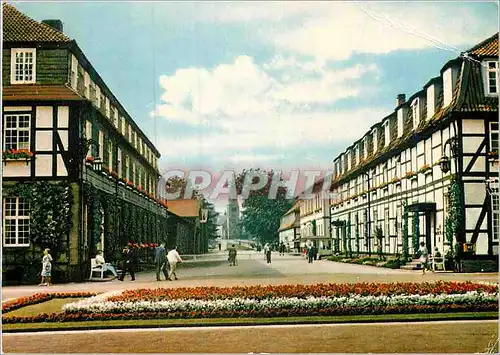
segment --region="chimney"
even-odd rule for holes
[[[63,33],[63,25],[61,20],[55,19],[50,19],[48,20],[43,20],[42,23],[47,25],[60,32]]]
[[[406,95],[404,94],[398,94],[397,96],[396,107],[398,107],[406,101]]]

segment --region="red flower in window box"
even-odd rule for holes
[[[89,156],[86,158],[86,162],[92,163],[94,162],[94,158],[93,156]]]
[[[34,155],[35,154],[27,149],[19,149],[21,150],[13,149],[3,150],[3,160],[15,160],[24,159],[28,160],[32,158],[33,158]]]

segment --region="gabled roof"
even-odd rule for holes
[[[30,18],[19,11],[13,6],[4,2],[2,5],[3,15],[3,42],[59,42],[68,43],[72,42],[72,39],[48,25],[36,21]]]
[[[194,199],[187,200],[185,199],[181,199],[177,200],[171,200],[167,201],[168,210],[177,215],[181,217],[199,217],[200,215],[201,201]]]
[[[469,54],[478,57],[498,57],[499,55],[498,38],[499,34],[497,32],[496,34],[476,45],[470,49],[465,52]]]

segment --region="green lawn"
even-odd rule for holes
[[[368,322],[417,321],[447,320],[458,319],[476,320],[483,319],[498,319],[498,312],[469,312],[467,313],[449,313],[415,314],[373,315],[345,316],[317,317],[290,317],[258,318],[217,318],[195,319],[165,319],[92,321],[52,323],[29,323],[3,324],[2,330],[6,332],[13,331],[24,331],[47,330],[117,328],[127,328],[131,327],[140,328],[200,326],[221,325],[250,325],[283,324],[346,323]],[[60,303],[59,310],[61,305],[65,303]]]
[[[79,301],[82,298],[62,298],[58,299],[56,298],[48,301],[36,304],[25,306],[7,313],[4,313],[8,316],[33,316],[42,313],[56,313],[60,312],[63,305],[65,304]]]

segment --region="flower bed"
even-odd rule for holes
[[[96,293],[86,292],[77,292],[73,293],[38,293],[33,295],[12,300],[6,302],[2,304],[2,312],[4,313],[12,311],[26,306],[40,303],[48,301],[55,298],[76,298],[91,297],[96,295]]]
[[[234,287],[206,287],[184,288],[168,288],[146,289],[127,290],[115,296],[111,296],[108,300],[113,302],[124,301],[130,302],[137,301],[153,301],[183,299],[208,300],[226,299],[240,297],[240,298],[263,299],[285,297],[292,297],[305,298],[310,296],[315,297],[337,297],[357,294],[366,296],[399,295],[452,294],[458,294],[473,291],[480,291],[488,293],[498,293],[498,286],[466,282],[441,282],[431,283],[373,283],[339,284],[293,285],[281,285]]]
[[[393,283],[377,284],[373,283],[261,286],[237,287],[207,287],[163,289],[143,289],[109,292],[64,305],[61,313],[43,314],[27,317],[3,317],[3,323],[88,321],[95,320],[213,318],[312,316],[327,316],[381,314],[434,313],[498,311],[498,284],[486,284],[466,282],[437,282],[435,283]],[[70,297],[68,293],[59,297]]]

